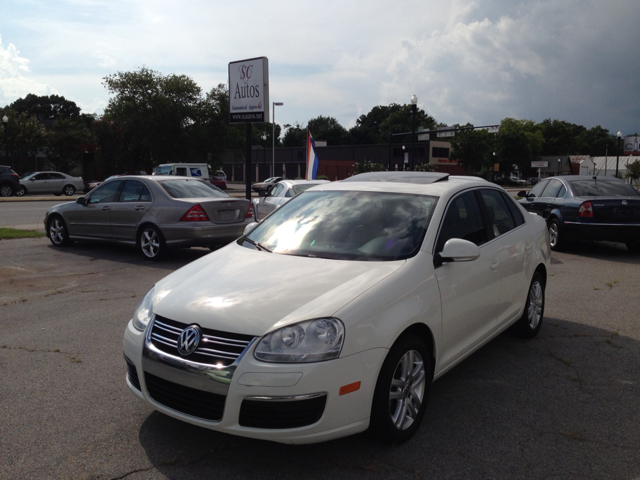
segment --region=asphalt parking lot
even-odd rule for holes
[[[142,297],[155,282],[177,268],[209,252],[204,249],[179,250],[163,263],[148,262],[134,248],[78,243],[67,249],[53,248],[46,238],[0,241],[0,479],[38,479],[291,478],[470,478],[564,478],[640,479],[640,255],[629,254],[624,246],[610,243],[582,244],[565,253],[554,253],[548,282],[545,321],[538,338],[526,342],[506,332],[433,384],[424,424],[413,439],[399,446],[380,445],[363,434],[317,445],[291,446],[234,437],[185,424],[154,411],[136,399],[126,387],[122,340],[124,328]]]

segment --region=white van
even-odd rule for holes
[[[158,166],[155,170],[154,175],[172,175],[192,177],[209,179],[209,165],[202,163],[172,163],[168,164],[163,164]]]

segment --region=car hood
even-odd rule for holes
[[[331,316],[342,307],[403,266],[407,261],[377,262],[361,262],[290,256],[258,251],[241,246],[234,242],[226,247],[204,257],[171,274],[156,284],[154,294],[154,313],[187,324],[197,324],[206,328],[251,335],[261,336],[276,328],[303,320]]]

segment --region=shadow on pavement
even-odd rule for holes
[[[297,478],[571,478],[634,478],[640,475],[640,409],[638,380],[640,376],[640,342],[607,331],[549,317],[536,340],[524,341],[507,331],[433,384],[424,422],[414,438],[402,445],[390,446],[379,444],[363,434],[315,445],[293,446],[236,437],[193,426],[156,412],[151,413],[140,426],[139,441],[157,471],[168,478]]]

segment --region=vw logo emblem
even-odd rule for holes
[[[201,332],[200,328],[196,325],[192,325],[184,329],[181,333],[178,339],[178,343],[177,347],[180,354],[184,356],[189,355],[195,351],[199,343],[201,336]]]
[[[627,201],[626,200],[622,200],[622,204],[625,205],[627,205]]]

